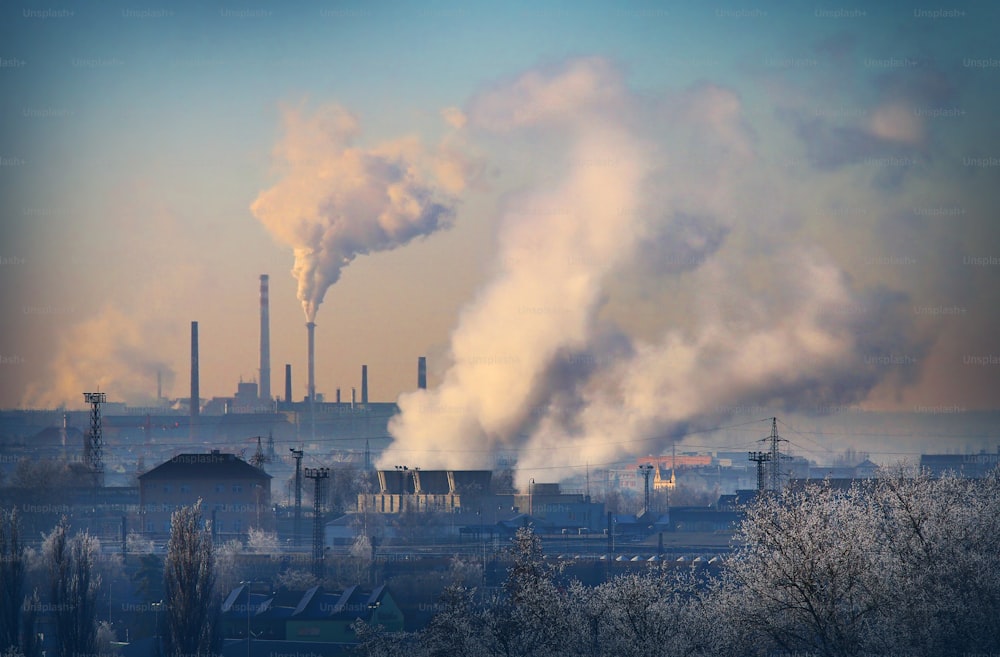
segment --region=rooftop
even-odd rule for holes
[[[150,481],[186,479],[197,479],[208,477],[215,479],[270,479],[271,475],[249,464],[233,454],[221,453],[216,449],[209,453],[180,454],[143,474],[138,477],[141,482]]]

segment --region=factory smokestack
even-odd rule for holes
[[[368,376],[367,365],[362,365],[361,395],[361,404],[368,404]]]
[[[198,417],[200,409],[199,372],[198,329],[198,321],[191,321],[191,373],[190,396],[190,416],[192,421]]]
[[[291,364],[285,364],[285,402],[289,404],[292,400],[292,375]]]
[[[341,403],[341,389],[338,387],[336,390],[336,403]]]
[[[310,321],[306,325],[308,333],[307,371],[308,383],[307,394],[307,398],[310,403],[315,402],[315,381],[314,377],[315,357],[315,322]]]
[[[269,314],[269,278],[268,274],[261,274],[260,279],[260,337],[259,398],[263,401],[271,402],[270,384],[271,380],[270,365]]]
[[[418,359],[417,386],[418,389],[426,389],[427,385],[426,378],[426,357],[420,356]]]

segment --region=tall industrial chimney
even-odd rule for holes
[[[367,365],[362,365],[361,397],[361,404],[368,404],[368,378]]]
[[[271,402],[270,381],[271,383],[270,364],[269,319],[269,278],[268,274],[261,274],[260,279],[260,338],[259,397],[262,401]]]
[[[418,389],[426,389],[427,385],[426,378],[426,357],[421,355],[418,360],[417,385]]]
[[[315,381],[314,377],[315,357],[315,322],[308,322],[306,325],[308,333],[307,373],[308,380],[307,397],[309,402],[312,403],[315,401]]]
[[[190,416],[192,420],[196,419],[199,415],[200,407],[199,374],[198,330],[198,321],[191,321],[191,373],[190,396]]]
[[[285,364],[285,402],[289,404],[292,400],[292,377],[291,364]]]

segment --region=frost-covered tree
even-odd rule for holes
[[[65,516],[43,541],[43,554],[49,570],[50,596],[58,654],[64,657],[94,653],[96,649],[96,636],[97,622],[96,601],[101,579],[95,571],[95,562],[100,549],[97,539],[84,532],[70,538],[68,522]]]
[[[214,570],[217,592],[224,596],[237,586],[239,582],[245,579],[255,579],[246,576],[239,564],[239,556],[243,551],[243,546],[239,540],[232,539],[215,548],[214,563]]]
[[[577,654],[635,657],[697,654],[705,645],[706,633],[711,630],[706,624],[699,595],[702,586],[691,572],[652,568],[647,571],[619,576],[594,588],[575,584],[568,589],[576,619],[576,630],[571,637],[580,644],[575,650]]]
[[[278,541],[277,534],[273,532],[268,532],[262,529],[251,527],[248,532],[247,548],[249,552],[259,554],[271,554],[277,552],[278,548]]]
[[[729,562],[714,601],[734,639],[729,650],[751,654],[776,650],[828,655],[903,653],[913,655],[962,655],[1000,652],[1000,483],[996,474],[984,480],[941,477],[897,470],[843,492],[820,486],[764,497],[749,509],[740,534],[745,544]]]
[[[214,590],[214,562],[211,534],[202,527],[201,500],[190,506],[182,507],[172,514],[170,535],[164,567],[164,587],[166,607],[164,641],[166,655],[190,657],[215,654],[217,645],[217,597]]]
[[[25,549],[20,534],[20,525],[16,508],[0,510],[0,649],[20,646],[21,614],[23,603],[26,569]]]
[[[507,656],[552,656],[573,654],[572,644],[568,639],[573,636],[572,616],[568,598],[562,592],[556,580],[558,572],[544,562],[540,538],[529,527],[522,527],[517,531],[509,551],[513,562],[501,592],[490,601],[486,610],[479,618],[477,630],[482,638],[486,654]]]
[[[781,495],[763,496],[748,510],[739,534],[744,544],[729,561],[726,576],[731,587],[727,619],[750,645],[757,645],[765,652],[775,649],[836,657],[865,653],[880,611],[889,602],[881,573],[876,570],[873,556],[878,551],[866,512],[856,500],[860,490],[842,493],[825,486],[810,486],[803,490],[785,490]]]
[[[26,657],[42,657],[42,642],[37,630],[39,613],[42,603],[37,589],[34,589],[31,595],[25,598],[24,611],[22,618],[21,637],[20,645],[22,654]]]
[[[426,657],[449,657],[453,655],[466,655],[471,657],[484,654],[481,637],[478,629],[481,625],[482,609],[478,607],[474,599],[476,591],[456,583],[445,588],[439,601],[439,611],[420,635],[420,644]]]
[[[996,473],[983,480],[966,479],[950,476],[939,478],[897,470],[880,478],[870,501],[871,526],[876,544],[882,547],[878,567],[896,604],[889,609],[880,632],[885,648],[917,655],[962,655],[1000,652],[1000,479]]]

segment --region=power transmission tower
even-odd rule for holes
[[[295,488],[294,525],[293,529],[294,533],[293,542],[296,547],[300,546],[301,542],[301,520],[302,480],[301,463],[304,451],[300,449],[289,448],[296,462],[295,476],[295,480],[294,484]]]
[[[771,417],[772,423],[771,434],[761,441],[769,441],[769,451],[749,452],[749,459],[757,464],[757,485],[758,491],[768,490],[778,492],[781,487],[781,478],[780,461],[789,459],[790,457],[781,453],[778,444],[784,440],[778,435],[776,427],[776,417]]]
[[[781,460],[791,458],[786,455],[781,454],[779,450],[779,442],[784,441],[778,435],[776,427],[776,417],[772,417],[772,426],[771,433],[769,437],[770,445],[770,489],[773,491],[779,491],[781,487],[780,484],[780,464]]]
[[[257,468],[262,469],[264,464],[268,461],[263,451],[261,437],[257,436],[257,447],[255,453],[250,459],[250,463]]]
[[[101,404],[106,402],[106,394],[101,392],[83,392],[84,398],[87,403],[91,404],[90,421],[90,430],[84,446],[84,462],[93,474],[95,491],[102,483],[104,469],[102,453],[103,447],[102,419],[101,414]]]
[[[305,476],[315,481],[314,496],[313,539],[313,573],[317,579],[322,580],[324,575],[324,547],[322,501],[322,481],[328,478],[330,473],[329,468],[323,467],[319,468],[305,468]]]

